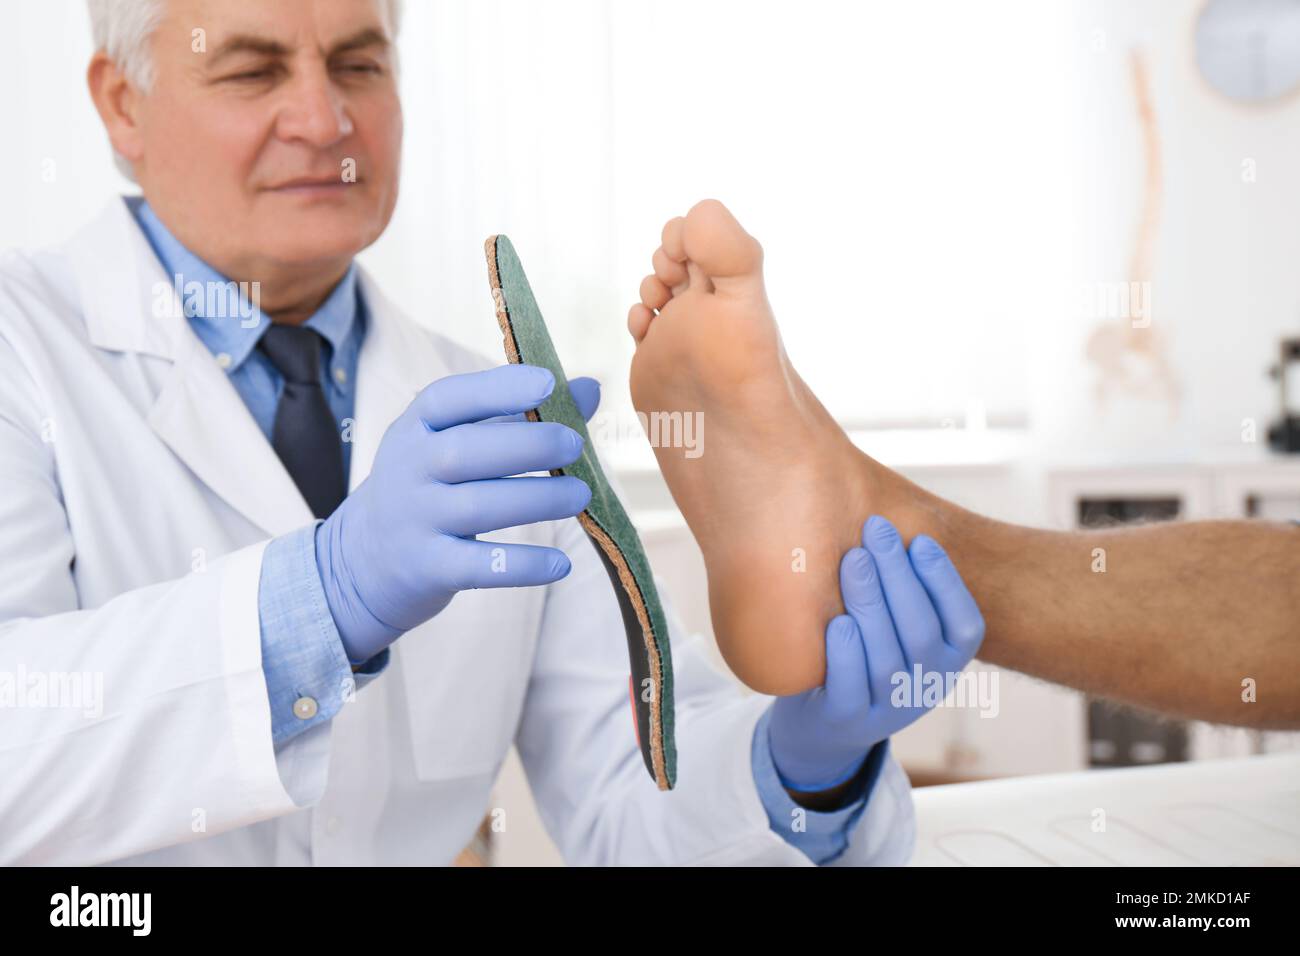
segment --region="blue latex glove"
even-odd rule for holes
[[[573,429],[559,423],[525,421],[521,412],[536,408],[551,394],[556,382],[548,369],[525,365],[509,365],[481,372],[445,377],[426,387],[384,434],[370,474],[316,530],[316,557],[327,602],[351,663],[368,661],[402,634],[437,615],[461,589],[544,585],[566,577],[572,565],[562,551],[549,547],[476,541],[475,534],[578,515],[592,496],[586,483],[572,476],[507,477],[563,467],[580,457],[583,441]],[[571,390],[585,417],[593,412],[600,393],[593,379],[571,382]]]
[[[914,664],[920,664],[924,673],[955,674],[961,671],[975,655],[985,635],[982,614],[947,555],[934,539],[922,535],[915,538],[908,553],[897,530],[885,519],[874,515],[863,527],[863,547],[850,550],[842,560],[840,575],[843,600],[848,614],[835,617],[825,630],[827,673],[824,686],[774,701],[769,733],[773,761],[785,787],[795,791],[816,792],[840,785],[855,776],[873,746],[920,718],[928,707],[910,705],[895,707],[891,701],[894,674],[904,672],[912,682]]]

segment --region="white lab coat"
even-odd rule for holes
[[[103,716],[66,708],[15,707],[0,712],[0,862],[47,864],[446,864],[467,844],[491,803],[491,788],[512,743],[517,745],[543,820],[567,861],[577,864],[809,864],[809,859],[771,831],[751,773],[751,732],[770,698],[747,694],[711,667],[673,620],[679,786],[661,793],[648,777],[634,739],[622,621],[605,572],[576,520],[548,522],[488,537],[561,547],[572,559],[572,574],[548,588],[462,592],[443,613],[396,642],[390,666],[335,717],[275,752],[260,652],[258,601],[260,565],[266,541],[311,523],[309,509],[222,370],[175,308],[155,312],[156,289],[168,279],[123,202],[117,200],[62,248],[0,258],[0,671],[102,674]],[[403,318],[363,272],[361,281],[371,320],[359,361],[350,487],[365,478],[385,428],[427,382],[497,364]],[[915,838],[907,778],[891,759],[840,863],[904,863]]]

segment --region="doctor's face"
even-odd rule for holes
[[[167,0],[164,18],[150,41],[156,71],[153,89],[139,100],[135,155],[128,154],[147,199],[181,242],[222,271],[240,278],[269,278],[281,269],[331,271],[377,239],[391,219],[398,192],[402,118],[395,73],[393,26],[379,0]]]

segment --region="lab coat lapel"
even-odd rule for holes
[[[172,366],[148,414],[148,422],[158,436],[211,490],[273,537],[311,523],[312,512],[231,383],[186,321],[173,286],[124,202],[117,198],[99,218],[73,240],[68,250],[76,270],[91,344],[108,351],[146,353],[172,361]]]
[[[148,417],[155,432],[212,490],[274,538],[311,523],[315,517],[239,395],[201,341],[191,334],[191,341],[175,362],[171,375]]]

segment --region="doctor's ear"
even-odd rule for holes
[[[134,87],[120,68],[101,50],[94,54],[87,70],[87,81],[91,97],[105,127],[114,150],[129,162],[135,164],[141,157],[143,151],[138,120],[138,112],[142,94]]]

